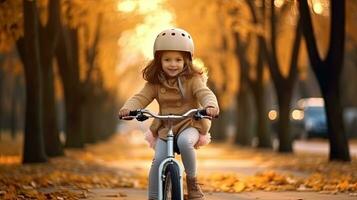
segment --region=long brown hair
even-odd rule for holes
[[[161,59],[162,55],[164,51],[157,51],[155,55],[153,60],[151,60],[148,64],[142,71],[143,78],[150,83],[157,84],[161,83],[160,82],[159,78],[159,74],[163,72],[162,68]],[[198,68],[193,65],[190,53],[188,52],[181,52],[183,56],[184,62],[184,68],[182,73],[181,71],[181,75],[188,77],[193,77],[191,76],[197,75],[206,76],[207,74],[205,68]]]

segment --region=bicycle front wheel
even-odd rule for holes
[[[165,177],[165,179],[163,182],[163,193],[164,200],[182,200],[181,197],[181,192],[180,175],[180,171],[179,166],[178,166],[174,164],[169,164],[165,169],[164,173]]]

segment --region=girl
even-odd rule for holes
[[[143,69],[143,78],[147,81],[144,87],[140,92],[129,99],[119,111],[119,116],[124,117],[129,115],[129,111],[144,108],[155,99],[158,101],[161,115],[174,114],[182,114],[191,109],[201,107],[205,108],[208,115],[215,118],[219,113],[219,109],[217,99],[213,93],[206,85],[206,77],[203,70],[195,68],[192,63],[192,58],[194,50],[194,45],[191,37],[185,30],[175,28],[165,30],[158,34],[154,44],[154,59]],[[207,136],[210,126],[210,120],[205,119],[197,121],[190,119],[186,119],[174,124],[173,129],[177,144],[182,157],[183,164],[185,169],[189,200],[203,200],[204,196],[197,182],[196,173],[196,155],[195,148],[207,143]],[[168,126],[164,121],[154,120],[150,128],[151,133],[155,139],[155,154],[149,176],[149,200],[157,199],[158,183],[158,168],[160,163],[165,157],[167,151],[165,141],[168,130]]]

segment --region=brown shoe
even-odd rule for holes
[[[198,183],[197,182],[197,178],[195,177],[190,177],[186,176],[187,187],[188,193],[188,200],[205,200],[204,195]]]

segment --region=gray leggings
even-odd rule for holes
[[[199,132],[194,128],[190,127],[181,132],[177,140],[177,144],[179,148],[181,154],[182,160],[187,176],[192,177],[196,176],[196,154],[194,146],[198,140],[199,136]],[[167,154],[167,148],[165,140],[158,139],[155,148],[155,155],[151,167],[149,177],[149,192],[148,190],[149,199],[157,199],[158,193],[157,195],[158,187],[158,169],[161,161],[165,159]]]

